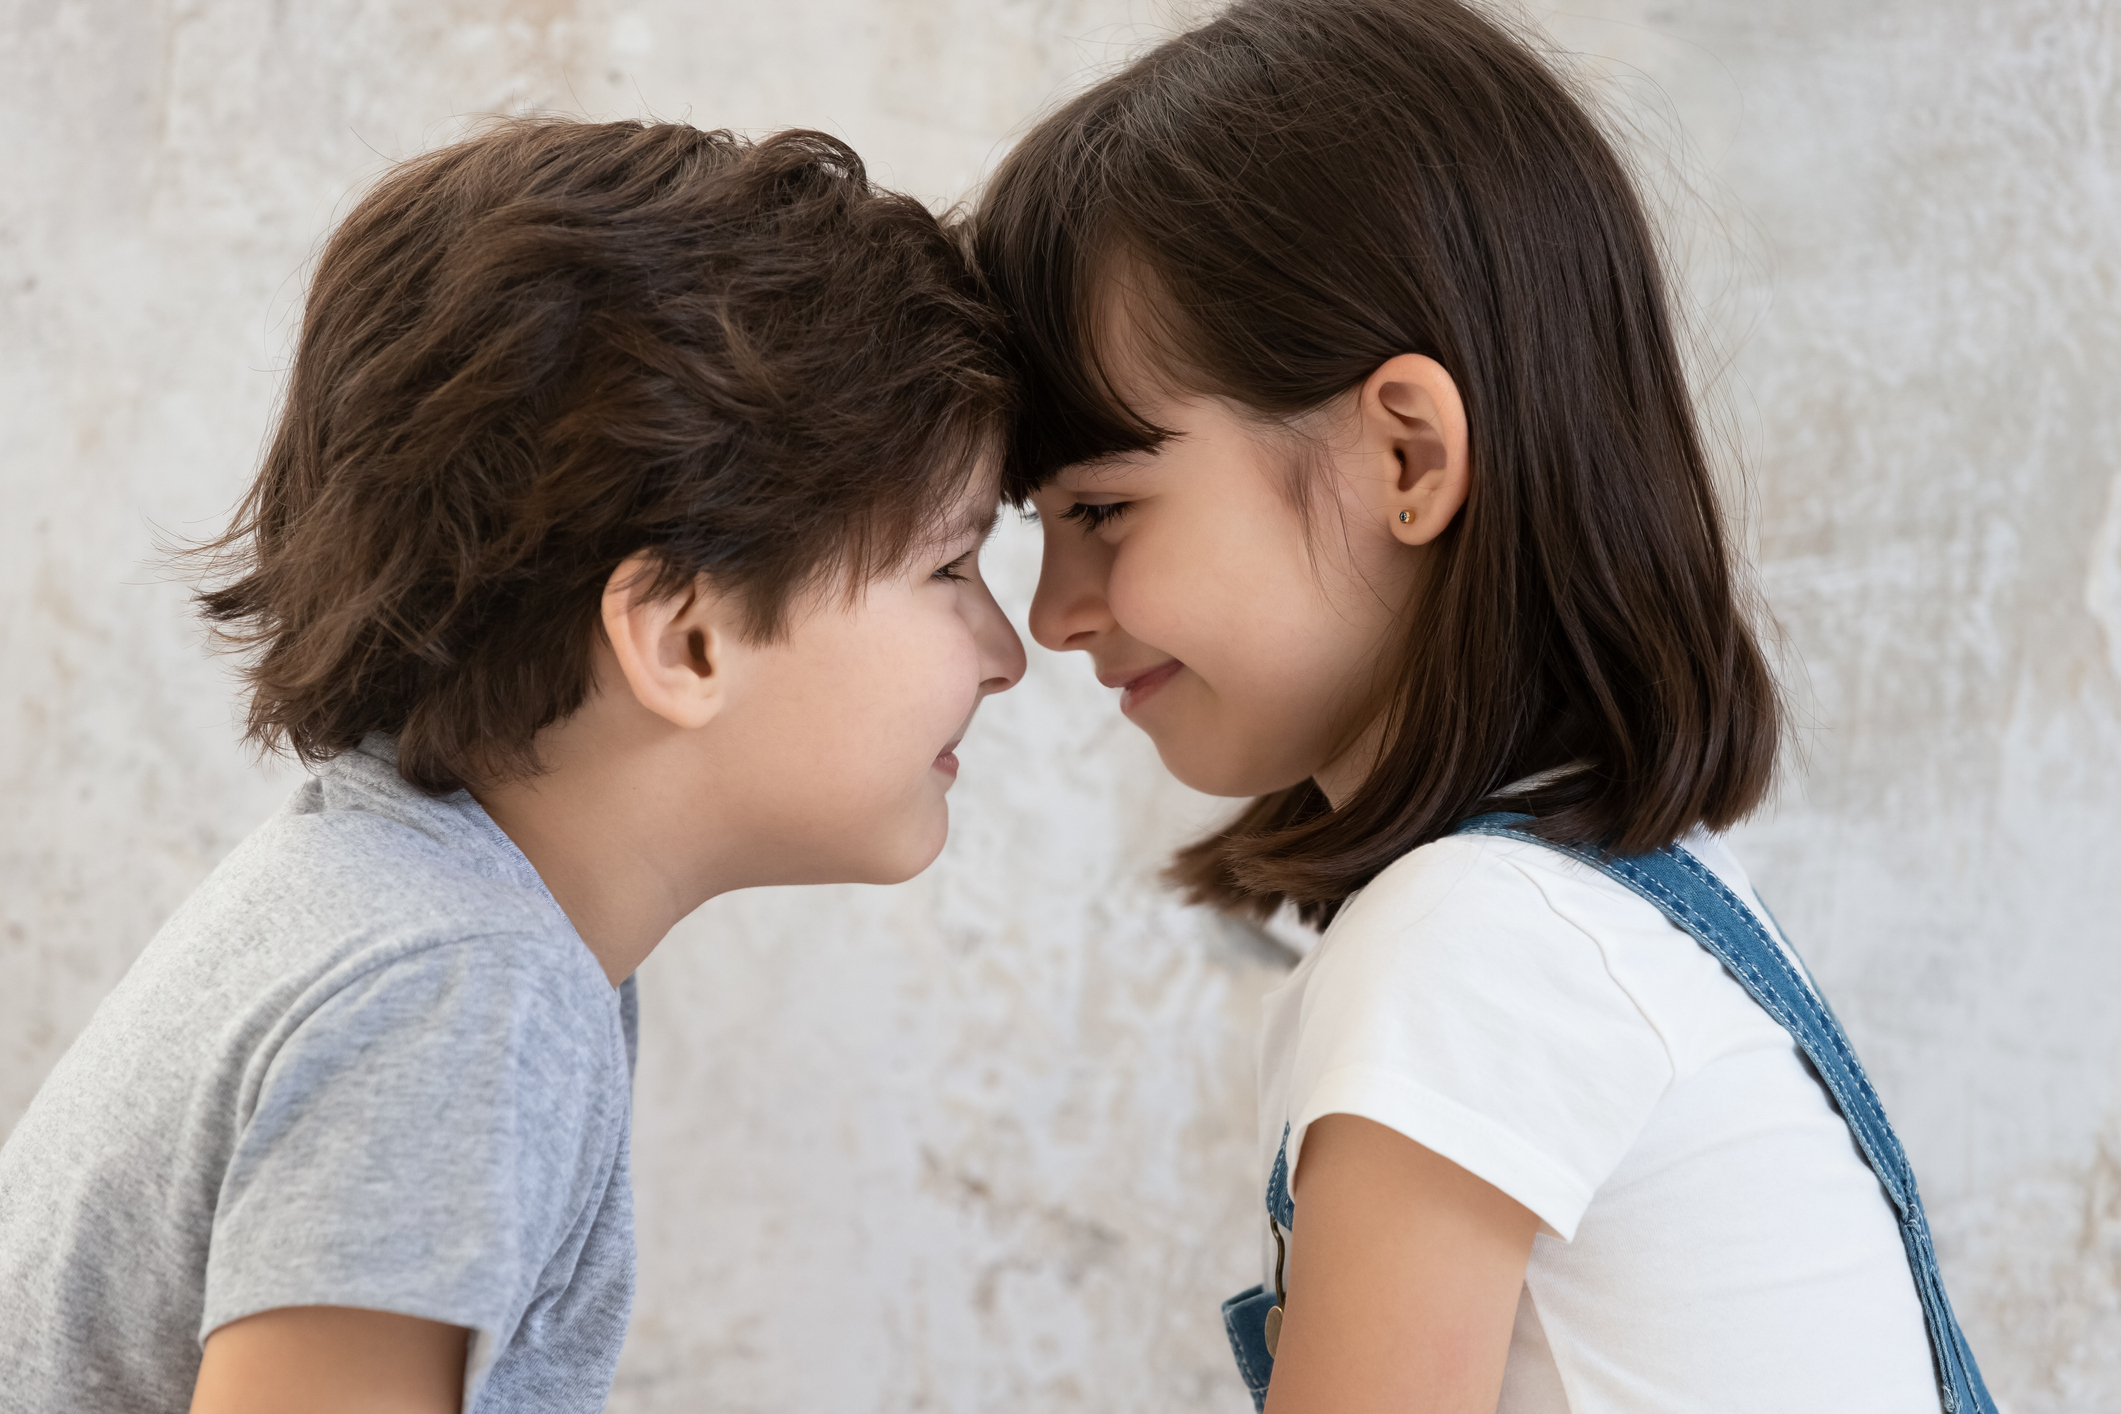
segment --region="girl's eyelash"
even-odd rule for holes
[[[969,551],[934,571],[932,578],[954,582],[963,582],[966,576],[961,572],[976,552]]]
[[[1131,502],[1120,502],[1103,505],[1093,505],[1077,502],[1061,513],[1061,519],[1075,522],[1093,531],[1115,520],[1129,508]]]

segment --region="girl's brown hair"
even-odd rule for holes
[[[400,774],[430,793],[537,769],[533,734],[579,707],[589,690],[605,583],[628,555],[651,552],[657,593],[675,593],[703,574],[743,599],[754,634],[776,635],[791,596],[839,572],[857,584],[922,545],[1001,437],[1015,397],[996,313],[959,242],[920,202],[872,186],[856,153],[824,133],[790,131],[758,142],[683,125],[518,119],[400,165],[364,196],[324,249],[312,283],[284,407],[266,459],[227,536],[201,550],[220,582],[199,600],[225,642],[251,649],[249,737],[317,762],[354,746],[369,732],[396,733]]]
[[[1066,465],[1153,446],[1165,437],[1115,394],[1096,343],[1100,291],[1122,266],[1144,270],[1159,304],[1148,319],[1175,380],[1285,422],[1357,386],[1386,359],[1409,351],[1435,358],[1459,384],[1469,419],[1473,479],[1465,510],[1435,544],[1389,706],[1386,747],[1367,783],[1336,810],[1309,781],[1254,801],[1230,826],[1181,853],[1173,872],[1198,900],[1263,915],[1288,899],[1316,924],[1396,857],[1446,832],[1513,780],[1577,764],[1513,804],[1534,814],[1542,836],[1630,853],[1662,846],[1697,824],[1726,828],[1763,799],[1777,752],[1780,715],[1776,687],[1742,606],[1647,222],[1621,162],[1589,117],[1533,52],[1495,23],[1455,0],[1243,0],[1211,22],[1166,43],[1045,118],[1004,162],[976,218],[982,266],[1017,321],[1016,350],[1030,405],[1011,448],[1008,489],[1020,500]]]

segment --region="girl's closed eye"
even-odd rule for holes
[[[1133,503],[1122,501],[1103,504],[1077,502],[1061,513],[1060,518],[1082,525],[1086,530],[1094,531],[1117,520]]]

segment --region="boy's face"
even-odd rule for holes
[[[946,538],[851,597],[829,590],[793,607],[783,638],[750,648],[718,737],[722,771],[745,778],[746,828],[773,883],[896,882],[920,873],[941,850],[948,833],[947,793],[958,772],[955,750],[983,697],[1014,685],[1025,669],[1023,646],[981,577],[978,554],[995,520],[995,482],[981,477],[953,509]]]

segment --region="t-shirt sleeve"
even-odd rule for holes
[[[214,1203],[201,1336],[242,1316],[287,1306],[336,1305],[390,1311],[467,1327],[475,1331],[474,1364],[506,1344],[551,1266],[593,1216],[624,1128],[611,1099],[625,1067],[612,1016],[618,1002],[561,969],[539,966],[537,941],[500,937],[431,945],[317,989],[322,995],[297,1002],[245,1074],[233,1151]]]
[[[1662,1036],[1613,977],[1597,939],[1551,903],[1538,876],[1484,839],[1461,839],[1430,846],[1389,869],[1353,900],[1322,950],[1304,992],[1288,1103],[1290,1165],[1298,1165],[1303,1132],[1326,1114],[1353,1114],[1390,1127],[1484,1179],[1531,1210],[1551,1234],[1570,1240],[1594,1192],[1628,1152],[1675,1073]]]

